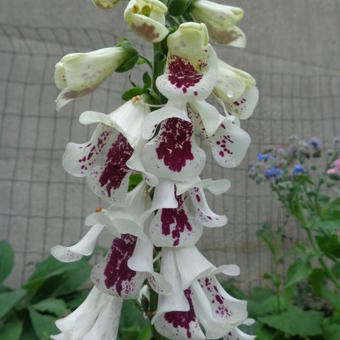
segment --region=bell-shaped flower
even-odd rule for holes
[[[83,303],[75,310],[71,314],[56,321],[56,326],[61,332],[60,334],[52,336],[51,338],[57,340],[93,340],[97,339],[106,340],[115,340],[117,336],[122,305],[122,299],[102,293],[94,286]]]
[[[237,326],[233,330],[229,331],[227,335],[222,339],[225,340],[253,340],[257,337],[253,335],[249,335],[240,330]],[[251,319],[247,319],[249,320],[245,320],[244,324],[247,325],[249,325],[253,323],[255,321]]]
[[[187,106],[189,114],[196,128],[200,131],[207,141],[211,149],[215,161],[221,166],[227,168],[233,168],[239,165],[245,156],[251,141],[249,134],[247,132],[240,128],[238,120],[234,116],[224,117],[224,118],[214,133],[209,136],[205,127],[202,121],[202,117],[198,112],[195,106],[191,104]]]
[[[221,273],[230,276],[239,275],[239,267],[232,265],[227,265],[217,268],[201,255],[195,247],[188,247],[186,248],[164,248],[162,252],[161,274],[170,282],[176,294],[169,296],[160,296],[157,311],[152,321],[157,331],[162,335],[170,339],[217,339],[225,336],[234,331],[235,327],[243,323],[247,319],[246,301],[237,300],[228,294],[218,282],[215,275]]]
[[[91,280],[100,291],[115,296],[127,299],[137,299],[141,288],[142,288],[143,282],[147,279],[151,287],[159,294],[171,294],[172,290],[171,286],[161,274],[154,272],[153,265],[153,245],[149,240],[144,241],[130,234],[124,234],[119,238],[114,238],[112,245],[104,261],[94,266],[91,273]]]
[[[100,8],[103,9],[111,9],[115,7],[119,2],[121,0],[92,0],[94,4],[95,5]]]
[[[223,215],[218,215],[211,211],[205,196],[204,189],[208,190],[212,193],[216,195],[222,194],[228,190],[231,183],[227,180],[220,180],[214,181],[209,179],[201,181],[199,178],[191,183],[185,183],[161,182],[156,188],[154,197],[158,202],[158,208],[150,223],[149,230],[149,236],[155,246],[160,247],[186,247],[195,245],[201,237],[203,230],[203,226],[208,227],[221,227],[227,223],[227,218]]]
[[[213,93],[215,97],[223,102],[227,109],[228,113],[235,116],[240,119],[248,119],[253,113],[259,98],[259,92],[256,86],[256,80],[248,73],[242,70],[233,67],[218,59],[218,72],[217,81]]]
[[[95,89],[105,80],[125,61],[130,58],[129,50],[122,47],[109,47],[85,53],[72,53],[65,56],[56,64],[54,77],[56,86],[61,91],[56,100],[56,106],[58,111],[69,102],[79,97],[87,95]]]
[[[165,13],[167,12],[167,8],[161,1],[157,0],[130,0],[129,4],[125,10],[124,15],[125,20],[136,34],[140,36],[144,39],[150,42],[156,43],[161,41],[168,35],[168,30],[165,25]]]
[[[98,124],[92,135],[90,141],[82,144],[68,143],[63,158],[63,165],[66,171],[72,175],[78,177],[86,177],[89,185],[93,192],[101,198],[110,202],[116,202],[123,201],[128,191],[129,178],[132,172],[127,166],[127,162],[132,155],[141,138],[141,133],[143,121],[149,110],[142,103],[129,101],[113,112],[108,115],[102,113],[89,111],[83,113],[80,117],[80,122],[84,124],[98,123]],[[97,160],[105,152],[106,160],[104,166],[97,166]]]
[[[243,11],[241,8],[219,4],[217,3],[205,0],[198,0],[193,3],[192,15],[197,22],[204,23],[207,27],[211,38],[218,43],[238,47],[245,47],[246,43],[246,38],[244,32],[238,27],[236,25],[243,17]]]

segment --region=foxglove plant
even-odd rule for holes
[[[97,211],[86,218],[85,224],[91,228],[77,244],[70,246],[57,245],[52,250],[52,255],[62,262],[73,262],[93,253],[97,239],[105,229],[111,235],[112,245],[104,260],[93,267],[91,278],[94,286],[85,302],[72,313],[56,323],[61,333],[52,337],[58,339],[116,339],[121,308],[123,299],[135,299],[140,302],[152,326],[153,339],[164,337],[171,339],[253,339],[237,327],[248,322],[246,302],[234,298],[225,291],[216,278],[219,273],[229,276],[239,275],[239,268],[234,265],[226,265],[216,268],[195,248],[205,228],[223,227],[227,222],[227,217],[213,212],[206,201],[205,190],[215,195],[221,195],[229,189],[231,183],[225,179],[204,179],[200,177],[206,161],[206,155],[195,140],[200,133],[210,146],[213,157],[220,166],[230,169],[238,166],[245,156],[250,143],[250,135],[240,127],[240,120],[250,118],[258,99],[258,92],[254,78],[247,73],[222,62],[209,42],[209,33],[216,42],[244,48],[245,36],[236,25],[244,16],[241,9],[201,0],[194,1],[186,0],[164,2],[156,0],[130,0],[124,13],[124,18],[132,30],[142,39],[153,43],[154,57],[152,61],[141,55],[127,39],[116,46],[87,53],[77,53],[65,56],[56,66],[55,77],[57,87],[62,91],[57,99],[57,110],[72,100],[90,93],[114,72],[127,72],[137,64],[145,64],[151,68],[152,78],[147,71],[143,76],[144,88],[134,86],[122,95],[126,103],[108,114],[88,110],[80,115],[80,124],[97,124],[90,140],[82,144],[68,143],[63,158],[63,166],[68,173],[76,177],[84,177],[93,193],[107,203],[107,207]],[[94,4],[102,9],[112,9],[117,1],[95,0]],[[207,102],[209,95],[223,108],[223,113]]]

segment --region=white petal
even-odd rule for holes
[[[145,272],[152,273],[153,271],[153,246],[151,242],[149,241],[144,241],[137,239],[136,246],[132,255],[129,259],[128,262],[128,267],[133,270],[137,272]]]
[[[185,340],[186,339],[200,340],[206,339],[201,329],[193,308],[191,297],[191,292],[189,288],[184,292],[187,300],[191,308],[187,311],[173,311],[167,312],[158,316],[155,320],[154,324],[157,331],[162,335],[169,339]]]
[[[157,293],[161,295],[166,295],[168,296],[173,295],[172,286],[164,277],[164,276],[156,272],[152,272],[154,273],[148,274],[148,282],[152,289]]]
[[[210,277],[202,278],[192,284],[193,302],[197,317],[202,324],[206,332],[206,337],[214,339],[227,335],[230,330],[239,325],[247,318],[247,312],[246,301],[238,300],[230,296],[219,283],[214,276]]]
[[[84,256],[88,256],[92,254],[94,250],[96,243],[97,239],[102,231],[104,227],[99,224],[95,224],[79,242],[73,246],[67,247],[59,245],[56,246],[51,249],[51,254],[57,259],[62,262],[72,262],[80,260]]]
[[[162,123],[160,130],[157,136],[146,144],[142,153],[142,161],[144,166],[147,171],[152,173],[159,178],[183,182],[192,180],[192,178],[198,176],[204,168],[206,158],[203,150],[197,146],[193,130],[192,124],[177,118],[171,118]]]
[[[55,101],[56,103],[56,111],[58,111],[58,112],[65,106],[69,103],[73,101],[77,96],[75,96],[72,94],[73,92],[71,88],[70,87],[66,87],[60,92]]]
[[[133,16],[133,23],[131,26],[134,32],[148,41],[154,43],[162,41],[166,37],[168,33],[168,29],[162,24],[143,15],[135,14]]]
[[[115,340],[117,337],[121,311],[123,299],[114,297],[108,297],[108,300],[111,300],[100,313],[93,326],[89,332],[81,339],[85,340]]]
[[[61,333],[57,335],[51,335],[51,339],[58,340],[69,340],[66,336],[65,334]]]
[[[101,166],[95,167],[88,176],[87,179],[88,184],[92,191],[99,197],[110,202],[120,201],[124,200],[126,194],[127,194],[129,182],[129,175],[131,174],[131,170],[127,167],[126,163],[133,154],[133,150],[125,137],[120,133],[117,138],[113,143],[107,153],[105,165]]]
[[[100,291],[114,296],[133,299],[138,297],[139,291],[146,277],[146,273],[139,273],[129,268],[128,261],[133,254],[136,245],[137,237],[126,234],[121,237],[113,240],[112,246],[104,261],[93,267],[91,274],[91,280]]]
[[[209,136],[213,135],[219,127],[223,121],[224,121],[225,117],[221,115],[215,107],[205,101],[195,101],[190,103],[191,108],[198,112],[202,121],[206,135]]]
[[[126,164],[129,169],[139,172],[143,173],[146,183],[152,187],[153,187],[157,186],[159,182],[156,176],[146,171],[142,162],[141,158],[141,154],[143,149],[146,142],[142,140],[141,140],[136,147],[133,154],[132,155]]]
[[[177,208],[165,208],[158,210],[156,214],[151,221],[149,233],[150,233],[150,237],[156,247],[184,247],[196,245],[202,234],[203,228],[190,213],[182,196],[177,196],[178,206]]]
[[[178,68],[174,67],[173,74],[168,70],[162,75],[157,78],[156,83],[157,87],[162,94],[169,99],[176,101],[182,100],[186,100],[187,102],[197,100],[205,100],[211,93],[215,84],[217,75],[217,55],[213,49],[209,44],[209,55],[207,65],[203,73],[197,72],[191,64],[186,64],[187,72],[191,76],[185,76],[189,79],[184,78],[178,71]],[[184,62],[185,66],[185,59],[179,62]],[[196,79],[194,83],[192,79]],[[176,59],[180,60],[181,58]]]
[[[229,332],[228,333],[224,338],[224,340],[253,340],[257,337],[255,336],[249,335],[243,332],[238,328],[237,327],[235,328]]]
[[[233,115],[234,115],[240,119],[248,119],[253,113],[258,101],[259,97],[259,92],[256,86],[250,87],[245,90],[242,95],[239,99],[235,101],[230,103],[226,103],[227,108],[229,113]]]
[[[91,137],[90,141],[82,144],[70,143],[67,144],[63,157],[63,166],[66,171],[70,174],[77,177],[82,177],[87,176],[95,164],[98,156],[102,153],[103,149],[106,144],[111,142],[114,137],[112,133],[112,129],[100,123],[96,128]]]
[[[107,210],[103,210],[103,211],[90,214],[85,220],[85,225],[90,226],[92,226],[98,224],[105,226],[110,233],[115,237],[119,237],[121,236],[119,231],[112,222],[107,212]]]
[[[77,318],[82,314],[91,312],[101,306],[101,299],[102,293],[95,287],[93,287],[87,297],[81,305],[75,310],[71,313],[65,317],[56,321],[56,325],[59,330],[65,333],[71,331],[75,327]]]
[[[175,256],[178,270],[180,274],[182,286],[183,290],[188,288],[197,278],[210,274],[216,267],[211,263],[200,253],[196,247],[187,247],[185,248],[176,248],[174,251]]]
[[[245,131],[240,128],[235,124],[230,123],[232,122],[228,118],[221,125],[214,135],[208,138],[212,151],[213,156],[216,162],[221,166],[227,168],[232,168],[238,166],[244,158],[251,141],[249,134]]]
[[[212,271],[211,275],[216,275],[220,273],[221,273],[227,276],[239,276],[240,274],[240,268],[236,265],[223,265],[219,267]]]
[[[192,200],[193,204],[195,208],[196,217],[200,222],[204,226],[213,228],[214,227],[221,227],[225,225],[228,221],[226,215],[218,215],[213,212],[208,205],[206,197],[202,188],[198,187],[194,187],[193,189],[189,190],[189,194]]]
[[[187,114],[185,104],[177,103],[174,101],[169,101],[166,106],[158,110],[153,111],[147,115],[144,121],[143,126],[143,139],[150,139],[154,134],[158,126],[161,122],[170,118],[178,118],[190,122],[190,119]]]
[[[197,185],[200,187],[206,189],[215,195],[219,195],[224,193],[228,191],[230,189],[231,183],[229,180],[225,179],[214,180],[210,179],[206,179],[201,181],[201,184]]]

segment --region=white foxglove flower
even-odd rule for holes
[[[85,53],[73,53],[65,56],[56,64],[54,77],[56,86],[61,91],[56,100],[56,105],[58,111],[69,102],[77,98],[88,94],[96,88],[114,72],[129,56],[128,52],[121,47],[109,47]]]
[[[113,240],[111,248],[104,261],[94,266],[91,273],[91,279],[97,288],[104,293],[127,299],[137,299],[144,281],[147,279],[151,287],[159,294],[166,294],[168,295],[172,293],[172,287],[163,276],[153,270],[153,244],[149,241],[143,241],[132,235],[126,234]]]
[[[120,0],[92,0],[94,4],[95,5],[100,8],[103,9],[111,9],[117,5],[115,4],[118,4]]]
[[[246,38],[244,32],[235,25],[243,18],[243,11],[241,8],[230,6],[220,4],[205,0],[198,0],[193,3],[192,14],[196,21],[204,23],[207,27],[211,38],[218,43],[238,47],[245,47],[246,43]]]
[[[78,177],[86,177],[89,185],[93,192],[101,198],[110,202],[115,202],[124,201],[128,190],[129,178],[132,172],[126,164],[140,140],[143,121],[149,110],[143,104],[129,101],[113,112],[108,115],[97,112],[84,112],[80,117],[80,122],[84,124],[98,123],[90,141],[82,144],[70,143],[67,144],[63,158],[63,165],[66,171],[72,175]],[[97,158],[106,151],[106,158],[105,165],[101,166],[97,166]]]
[[[105,226],[98,224],[94,224],[86,234],[79,242],[72,246],[66,247],[67,246],[58,245],[54,246],[51,250],[51,254],[57,259],[62,262],[73,262],[78,261],[84,256],[91,256],[95,248],[96,242],[104,227]]]
[[[167,12],[167,8],[161,1],[155,0],[131,0],[125,10],[124,15],[125,20],[136,34],[140,36],[146,40],[153,43],[162,41],[168,34],[168,30],[165,26],[165,13]]]
[[[246,301],[238,300],[232,297],[224,290],[215,277],[216,273],[221,273],[231,276],[239,275],[239,267],[232,265],[227,265],[216,268],[200,254],[195,247],[188,248],[168,249],[164,248],[162,252],[162,257],[161,272],[168,280],[171,283],[176,294],[169,296],[160,296],[156,314],[152,320],[157,331],[162,335],[170,339],[217,339],[227,335],[247,319]],[[199,326],[202,325],[203,329]]]
[[[205,180],[202,181],[198,179],[192,183],[178,184],[169,182],[160,184],[156,189],[154,199],[160,196],[167,197],[168,203],[158,204],[159,209],[150,222],[149,231],[150,238],[156,247],[186,247],[195,245],[201,237],[203,230],[203,226],[208,227],[221,227],[227,223],[227,218],[223,215],[218,215],[211,211],[205,196],[204,189],[207,189],[215,194],[221,194],[227,191],[231,183],[227,180],[217,180],[219,181]],[[163,195],[158,195],[161,187],[164,191]]]
[[[61,319],[57,320],[56,325],[61,332],[61,334],[50,337],[57,340],[95,340],[99,339],[104,340],[116,340],[117,335],[122,304],[122,299],[102,293],[94,286],[85,300],[77,309],[67,316]]]
[[[218,75],[216,84],[213,92],[214,96],[223,101],[229,113],[230,114],[235,116],[240,119],[247,119],[252,115],[259,98],[259,92],[256,86],[256,81],[249,73],[233,67],[218,59]]]
[[[223,339],[224,340],[253,340],[257,337],[253,335],[249,335],[240,330],[238,327],[235,327],[234,329],[229,332],[228,333]],[[244,324],[246,324],[245,322]]]

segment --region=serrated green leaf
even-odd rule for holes
[[[322,330],[321,326],[323,318],[323,313],[314,311],[304,311],[296,307],[294,307],[283,313],[259,318],[259,321],[275,329],[292,336],[297,335],[303,337],[310,336],[314,336],[322,334]]]
[[[8,276],[11,272],[13,267],[14,261],[14,253],[10,245],[7,241],[3,240],[1,241],[0,242],[0,283],[2,283]]]
[[[129,89],[125,91],[122,95],[122,99],[126,101],[128,101],[132,99],[133,97],[144,94],[145,93],[145,89],[137,87],[135,87],[130,89]]]
[[[29,313],[30,319],[32,323],[34,331],[36,335],[39,340],[49,340],[51,336],[59,333],[59,331],[55,325],[56,318],[50,316],[42,315],[34,310],[35,309],[30,308]]]
[[[309,276],[312,271],[312,267],[309,261],[310,260],[298,260],[290,266],[287,272],[286,281],[286,286],[288,287],[297,283],[305,279]]]
[[[66,304],[63,300],[59,299],[52,298],[48,298],[33,305],[32,308],[39,312],[47,312],[55,315],[59,317],[63,315],[67,310]]]
[[[0,296],[0,319],[6,314],[18,303],[19,303],[22,298],[26,295],[26,291],[21,289],[13,292],[9,292],[1,293]]]
[[[22,332],[23,326],[22,322],[20,321],[14,321],[16,322],[11,322],[1,326],[0,331],[0,339],[3,340],[19,340]]]

